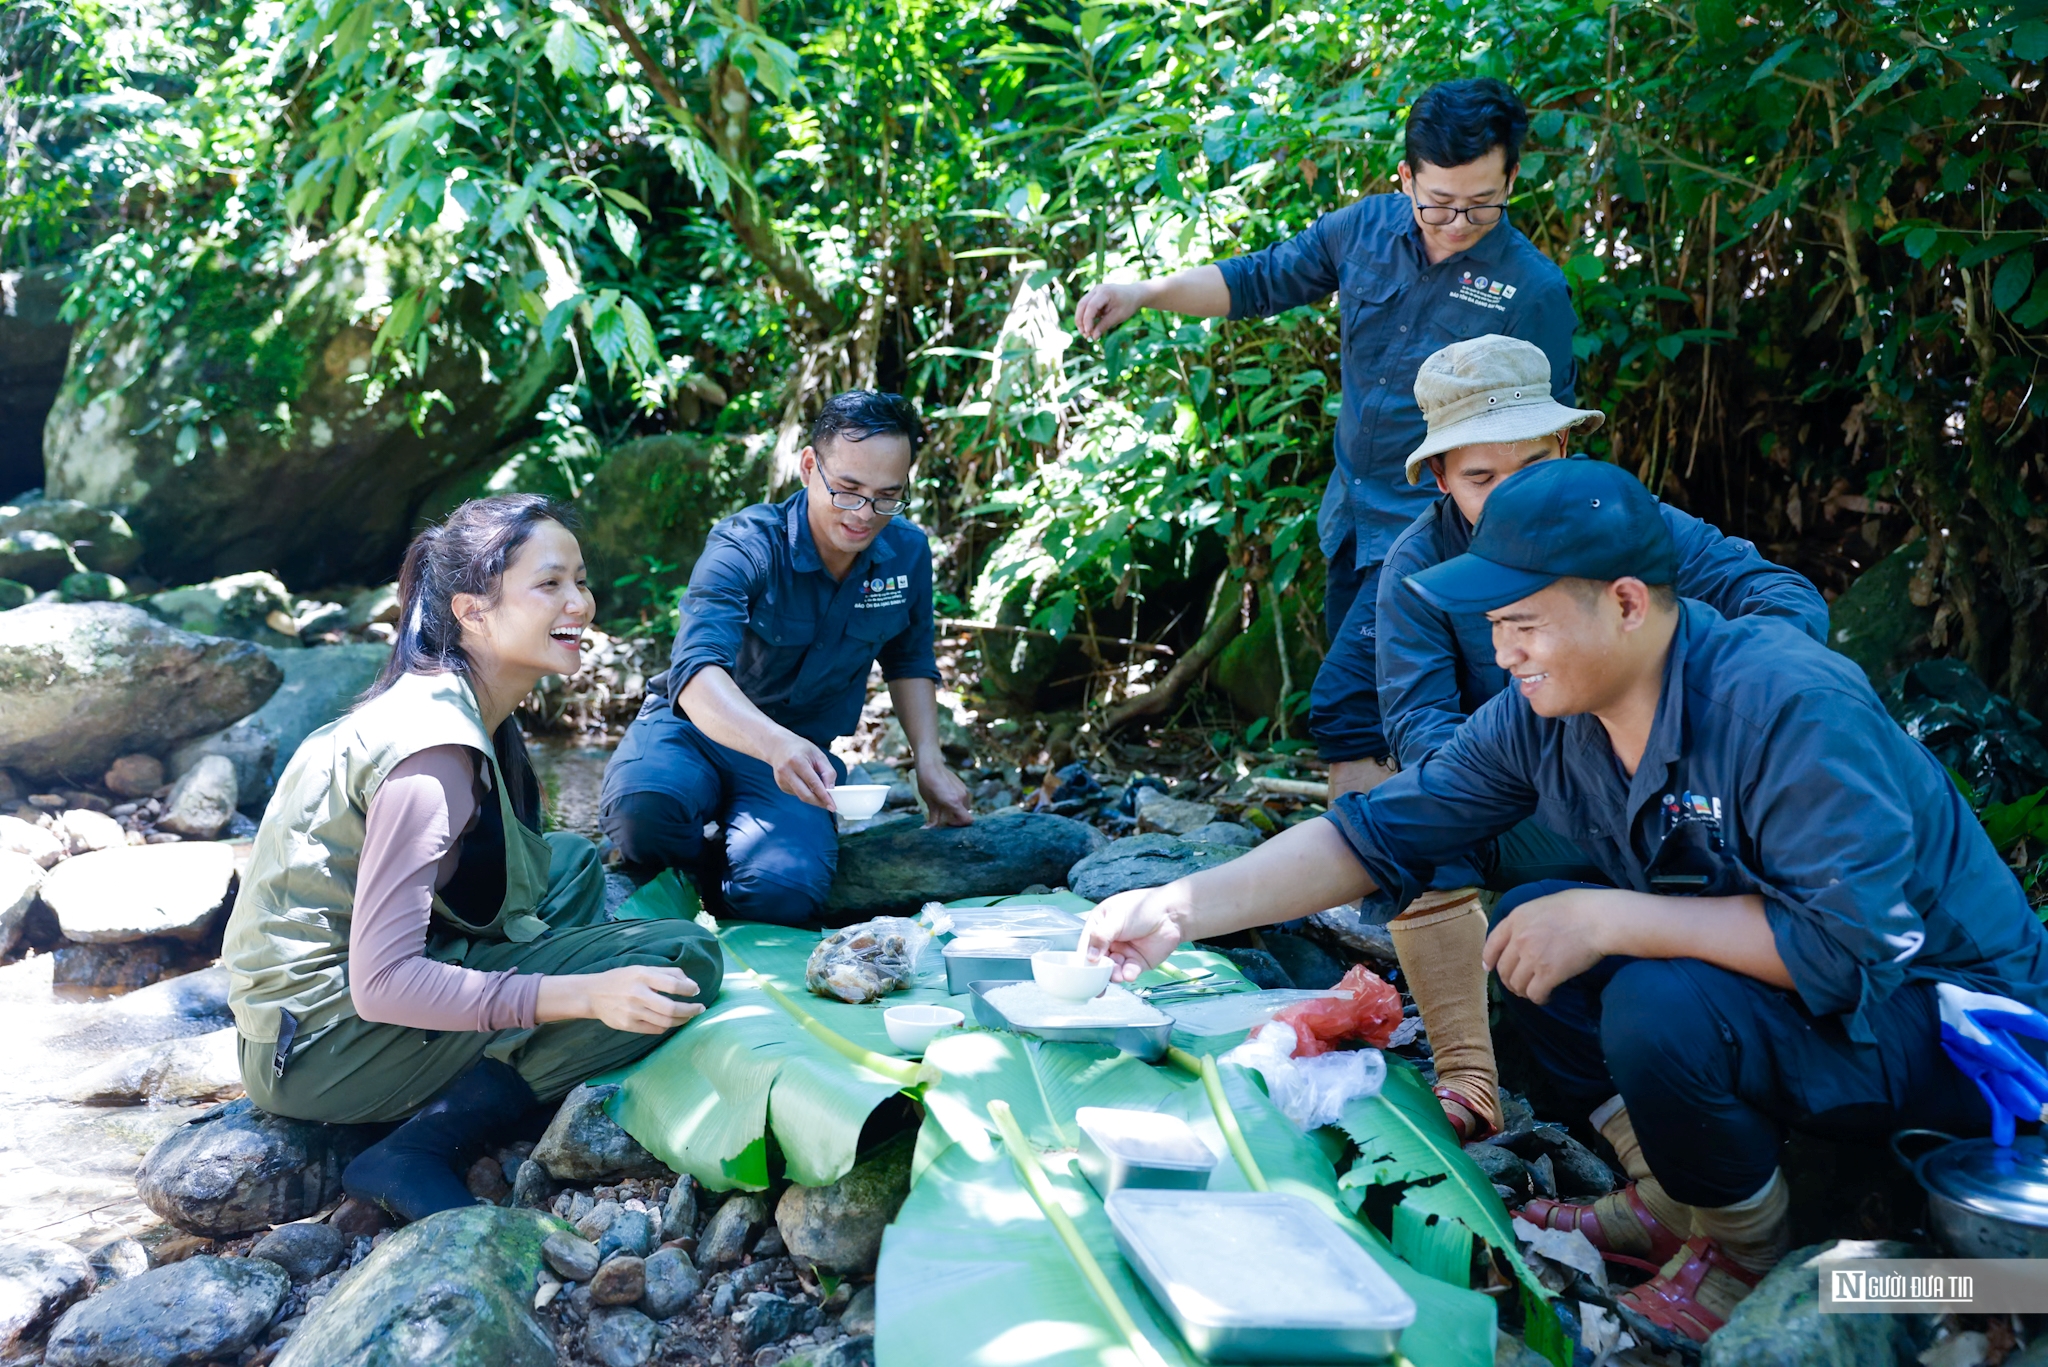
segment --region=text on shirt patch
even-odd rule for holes
[[[862,594],[854,605],[856,609],[884,608],[902,605],[907,602],[907,592],[910,582],[910,575],[904,574],[869,579],[862,582]]]
[[[1505,301],[1514,298],[1516,287],[1503,281],[1475,275],[1470,271],[1465,271],[1450,292],[1450,297],[1499,312],[1505,312]]]

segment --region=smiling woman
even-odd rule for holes
[[[512,710],[542,676],[574,672],[593,604],[567,509],[531,494],[470,501],[413,540],[402,567],[400,635],[386,671],[352,713],[309,737],[291,761],[260,829],[224,945],[245,1086],[259,1108],[286,1116],[332,1122],[406,1121],[343,1172],[347,1192],[409,1220],[471,1202],[458,1171],[473,1149],[590,1075],[637,1059],[716,996],[722,962],[707,933],[690,921],[604,922],[598,852],[580,835],[540,832],[539,793]]]

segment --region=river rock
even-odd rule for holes
[[[1931,651],[1929,633],[1938,611],[1931,601],[1916,605],[1912,595],[1915,578],[1927,561],[1927,542],[1923,537],[1898,548],[1859,575],[1829,608],[1829,645],[1862,667],[1874,687],[1882,693],[1893,676]]]
[[[559,1230],[545,1237],[541,1250],[543,1258],[552,1270],[565,1279],[574,1282],[586,1282],[594,1276],[599,1266],[598,1250],[595,1244],[567,1231]]]
[[[296,646],[296,633],[279,631],[278,625],[292,625],[294,599],[284,584],[273,575],[259,570],[216,579],[210,582],[166,590],[151,596],[147,606],[156,615],[180,629],[204,635],[248,640],[268,646]]]
[[[702,1289],[702,1277],[680,1248],[666,1247],[657,1251],[644,1261],[645,1296],[640,1308],[652,1318],[665,1320],[686,1310]]]
[[[1245,850],[1255,847],[1261,840],[1260,834],[1250,827],[1227,821],[1212,821],[1185,834],[1182,838],[1190,843],[1214,845]]]
[[[159,829],[205,841],[213,840],[232,820],[239,802],[239,790],[234,763],[220,754],[206,754],[181,776],[165,801],[163,811],[155,823]]]
[[[148,1271],[151,1265],[148,1250],[137,1240],[131,1237],[121,1237],[100,1246],[89,1255],[89,1261],[99,1287],[105,1287],[115,1282],[139,1276]]]
[[[721,1204],[708,1222],[698,1244],[695,1261],[699,1269],[714,1270],[738,1263],[745,1254],[754,1234],[769,1218],[768,1200],[764,1193],[738,1191]]]
[[[651,1211],[626,1209],[620,1211],[597,1239],[600,1259],[610,1259],[615,1252],[643,1258],[654,1249],[657,1239],[658,1215]]]
[[[619,1126],[604,1109],[607,1102],[618,1090],[616,1084],[599,1087],[582,1083],[567,1095],[532,1154],[557,1181],[592,1182],[618,1177],[665,1178],[670,1171]]]
[[[308,735],[344,715],[377,677],[391,655],[389,646],[372,643],[268,651],[269,659],[279,667],[283,681],[264,704],[244,720],[211,737],[211,749],[235,761],[242,809],[259,814],[284,770]]]
[[[175,743],[217,729],[257,709],[276,689],[283,675],[254,644],[194,636],[167,626],[130,605],[37,603],[0,615],[0,763],[35,776],[63,773],[98,774],[119,755]]]
[[[111,764],[102,779],[103,786],[118,796],[131,799],[140,799],[149,797],[165,784],[166,777],[163,763],[153,756],[141,752],[117,757]]]
[[[585,1336],[585,1351],[592,1360],[604,1367],[640,1367],[652,1358],[658,1333],[655,1323],[637,1310],[627,1307],[602,1307],[592,1312]]]
[[[672,1185],[664,1205],[660,1235],[663,1240],[677,1240],[692,1237],[695,1233],[698,1209],[698,1189],[695,1180],[687,1175],[679,1175]]]
[[[9,851],[0,851],[0,956],[10,953],[19,939],[29,910],[36,900],[45,872],[39,863],[22,854]]]
[[[1369,920],[1357,906],[1346,905],[1315,913],[1306,919],[1304,929],[1308,935],[1343,951],[1348,955],[1388,966],[1398,965],[1398,958],[1391,936],[1382,921]],[[1388,906],[1389,917],[1398,909]]]
[[[311,1282],[333,1270],[345,1260],[349,1251],[349,1240],[328,1224],[299,1222],[281,1225],[254,1245],[249,1256],[269,1260],[284,1269],[294,1284],[302,1285]]]
[[[641,1299],[646,1289],[645,1263],[641,1257],[630,1254],[621,1254],[602,1263],[590,1281],[593,1303],[600,1305],[633,1305]]]
[[[140,1198],[155,1214],[185,1230],[213,1237],[223,1237],[306,1218],[322,1209],[340,1195],[340,1173],[377,1135],[376,1127],[321,1124],[268,1115],[244,1099],[223,1106],[167,1135],[144,1160],[137,1182]]]
[[[778,1367],[876,1367],[872,1335],[866,1334],[839,1339],[835,1342],[782,1359]]]
[[[543,1165],[529,1157],[518,1164],[512,1179],[510,1201],[513,1205],[530,1209],[543,1209],[551,1205],[555,1192],[554,1182]]]
[[[311,1311],[276,1359],[273,1367],[554,1367],[556,1359],[551,1333],[535,1316],[532,1305],[545,1240],[563,1226],[541,1212],[479,1205],[440,1212],[406,1226],[386,1238]]]
[[[783,1297],[766,1294],[750,1303],[737,1319],[737,1345],[742,1356],[752,1355],[759,1348],[787,1337],[795,1330],[797,1307]]]
[[[840,1327],[843,1332],[852,1335],[872,1335],[875,1330],[876,1315],[875,1308],[876,1296],[874,1283],[868,1283],[853,1292],[840,1318]]]
[[[1495,1185],[1509,1188],[1519,1197],[1526,1197],[1533,1192],[1534,1184],[1528,1165],[1521,1157],[1507,1147],[1485,1142],[1475,1142],[1465,1146],[1465,1152]]]
[[[1295,988],[1320,991],[1334,988],[1347,971],[1347,965],[1339,961],[1320,945],[1304,936],[1269,930],[1262,935],[1266,951],[1277,963]]]
[[[106,1013],[130,1021],[154,1023],[214,1022],[224,1027],[232,1023],[228,1007],[229,975],[227,968],[217,965],[170,979],[127,995],[99,1009]]]
[[[173,940],[149,939],[117,944],[58,944],[53,951],[52,984],[74,995],[97,996],[112,993],[126,993],[174,977],[189,947]]]
[[[173,1104],[224,1100],[242,1095],[243,1085],[238,1062],[236,1031],[231,1028],[135,1050],[91,1068],[71,1081],[62,1098],[82,1105],[129,1105],[151,1102]]]
[[[228,845],[208,842],[129,846],[81,855],[67,860],[46,875],[40,894],[69,940],[84,944],[122,943],[153,936],[195,941],[206,938],[235,881],[233,850]]]
[[[130,595],[127,583],[119,577],[96,571],[67,574],[59,583],[56,590],[58,601],[70,603],[123,601]]]
[[[266,1260],[200,1255],[122,1281],[68,1311],[51,1332],[44,1360],[48,1367],[170,1367],[235,1357],[269,1326],[291,1285],[285,1271]]]
[[[169,771],[173,778],[181,780],[208,759],[224,760],[231,768],[235,781],[235,790],[239,805],[260,807],[272,789],[272,772],[276,755],[276,738],[249,719],[244,719],[222,730],[185,743],[172,751],[168,757]]]
[[[925,902],[1014,893],[1032,884],[1057,885],[1067,882],[1067,870],[1102,846],[1105,838],[1096,829],[1066,817],[1018,812],[993,816],[963,828],[924,828],[913,819],[891,821],[848,836],[840,842],[838,868],[826,910],[834,919],[855,919],[884,914],[914,914]]]
[[[120,822],[105,814],[82,808],[76,808],[64,812],[56,821],[52,833],[64,841],[69,854],[76,855],[127,846],[127,832]]]
[[[142,548],[132,529],[119,514],[74,500],[48,498],[0,506],[0,577],[25,583],[39,590],[53,589],[80,564],[89,570],[119,574],[135,566]]]
[[[1847,1258],[1904,1258],[1928,1255],[1927,1250],[1901,1243],[1840,1241],[1797,1249],[1786,1256],[1733,1311],[1726,1325],[1706,1342],[1701,1367],[1863,1367],[1884,1363],[1911,1363],[1933,1339],[1938,1317],[1901,1314],[1822,1314],[1819,1303],[1819,1280],[1830,1261]]]
[[[0,852],[21,855],[47,870],[65,857],[67,850],[66,842],[46,827],[13,816],[0,816]]]
[[[1122,838],[1073,865],[1065,880],[1076,894],[1096,902],[1120,892],[1163,885],[1181,877],[1219,865],[1241,855],[1243,850],[1215,844],[1194,844],[1163,833],[1151,833]]]
[[[10,579],[0,578],[0,612],[9,611],[25,605],[34,600],[37,594],[31,586]]]
[[[789,1252],[835,1274],[865,1273],[873,1270],[884,1230],[908,1196],[914,1138],[908,1134],[893,1139],[834,1183],[821,1187],[788,1186],[776,1207],[776,1225]]]
[[[93,1291],[96,1276],[86,1256],[68,1245],[31,1237],[17,1237],[0,1246],[0,1360],[12,1360],[36,1334],[74,1302]]]
[[[1186,835],[1216,821],[1218,809],[1210,804],[1172,798],[1149,788],[1139,788],[1135,800],[1137,821],[1141,831],[1163,832],[1175,835]]]

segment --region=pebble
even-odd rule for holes
[[[587,1355],[603,1367],[640,1367],[653,1356],[658,1330],[655,1322],[636,1310],[625,1307],[601,1307],[591,1312],[584,1345]]]
[[[586,1213],[574,1222],[577,1232],[584,1238],[593,1242],[598,1241],[610,1227],[622,1211],[620,1203],[613,1199],[600,1200]]]
[[[600,1259],[609,1258],[615,1252],[643,1258],[654,1250],[657,1238],[657,1221],[653,1211],[624,1209],[613,1219],[598,1240]]]
[[[565,1279],[576,1282],[590,1281],[600,1266],[596,1244],[563,1231],[557,1231],[548,1235],[542,1246],[542,1255],[548,1266]]]
[[[737,1325],[737,1347],[742,1354],[750,1354],[760,1347],[787,1337],[796,1329],[796,1307],[782,1297],[762,1293],[741,1313]]]
[[[641,1300],[646,1290],[645,1261],[638,1256],[622,1254],[602,1263],[590,1281],[592,1299],[595,1304],[608,1306],[633,1305]]]
[[[0,1359],[13,1359],[26,1342],[74,1302],[87,1295],[95,1286],[95,1272],[85,1256],[69,1246],[52,1241],[30,1237],[15,1239],[0,1248]]]
[[[1464,1150],[1493,1184],[1509,1188],[1519,1197],[1527,1197],[1533,1191],[1533,1179],[1528,1165],[1512,1150],[1491,1142],[1475,1142],[1464,1146]]]
[[[644,1261],[645,1295],[642,1308],[654,1319],[665,1320],[682,1312],[697,1297],[702,1285],[702,1277],[678,1248],[662,1248]]]
[[[737,1297],[737,1290],[734,1284],[729,1281],[718,1286],[714,1292],[708,1311],[709,1316],[714,1320],[723,1318],[731,1313],[732,1307]]]
[[[349,1240],[339,1231],[326,1224],[288,1223],[277,1228],[256,1243],[249,1253],[251,1257],[269,1260],[285,1270],[294,1284],[310,1283],[335,1269],[349,1254]]]
[[[330,1225],[354,1240],[353,1260],[358,1261],[367,1254],[368,1243],[379,1232],[389,1227],[390,1220],[387,1214],[374,1204],[348,1197],[343,1200],[329,1219]]]
[[[840,1317],[840,1327],[843,1332],[854,1335],[872,1335],[875,1329],[875,1286],[871,1281],[854,1291]]]
[[[118,1283],[67,1311],[51,1332],[44,1359],[46,1367],[159,1367],[232,1358],[258,1339],[275,1316],[291,1285],[284,1271],[266,1260],[196,1256]]]
[[[596,1087],[583,1083],[569,1092],[531,1155],[558,1181],[585,1182],[627,1177],[667,1179],[670,1171],[619,1126],[605,1110],[606,1101],[619,1090],[615,1084]]]
[[[70,855],[76,855],[127,846],[127,832],[120,822],[110,816],[89,809],[77,808],[65,812],[57,821],[52,833],[65,841]]]
[[[137,753],[117,757],[105,772],[102,782],[104,787],[121,797],[133,799],[148,798],[165,784],[165,775],[162,763],[150,755]]]
[[[765,1194],[740,1192],[729,1197],[711,1217],[699,1242],[696,1261],[700,1268],[719,1268],[738,1263],[745,1253],[754,1231],[768,1219],[768,1206]]]
[[[824,1187],[788,1186],[777,1205],[775,1218],[781,1241],[792,1254],[831,1272],[846,1274],[870,1272],[876,1264],[883,1232],[907,1197],[915,1138],[907,1133],[890,1141],[836,1182]],[[712,1265],[700,1252],[700,1264]]]
[[[217,837],[232,819],[240,799],[239,784],[233,762],[221,754],[207,754],[181,776],[164,802],[164,811],[155,824],[161,829],[195,839],[209,841]]]
[[[505,1197],[511,1194],[511,1184],[506,1181],[504,1171],[496,1158],[486,1155],[477,1159],[470,1167],[465,1176],[465,1184],[470,1193],[478,1199],[496,1204],[502,1203]]]
[[[56,865],[67,853],[66,843],[43,826],[12,816],[0,816],[0,851],[20,854],[46,869]]]
[[[537,1161],[527,1158],[519,1163],[512,1181],[511,1204],[519,1208],[540,1209],[548,1206],[552,1201],[554,1184],[545,1167]]]
[[[103,1288],[117,1281],[140,1275],[150,1269],[149,1251],[136,1239],[123,1237],[102,1245],[91,1253],[89,1260],[99,1286]]]
[[[664,1240],[692,1238],[696,1231],[698,1208],[696,1182],[687,1175],[677,1178],[670,1190],[663,1208],[661,1236]]]

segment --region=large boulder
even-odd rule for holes
[[[154,751],[223,726],[254,711],[276,691],[282,672],[258,647],[247,643],[202,637],[171,628],[129,605],[38,603],[0,615],[0,764],[35,776],[100,775],[116,757],[135,751]]]
[[[148,598],[148,610],[180,629],[204,635],[230,637],[275,647],[297,646],[296,632],[278,629],[294,626],[292,594],[276,576],[264,571],[249,571],[204,583],[162,591]]]
[[[510,343],[484,320],[485,292],[473,286],[459,291],[442,306],[440,326],[475,339],[474,345],[436,345],[424,372],[408,380],[366,387],[379,313],[365,306],[377,294],[396,299],[440,269],[406,251],[340,234],[307,257],[252,269],[214,257],[195,265],[179,313],[166,319],[138,314],[113,325],[90,372],[74,371],[46,421],[44,459],[48,494],[122,509],[147,546],[153,571],[167,582],[194,582],[248,570],[269,569],[292,583],[375,582],[391,572],[422,513],[468,491],[574,361],[568,348],[543,349],[531,334]],[[188,424],[175,411],[197,392],[210,394],[211,420]]]
[[[341,1194],[341,1170],[377,1137],[378,1127],[322,1124],[268,1115],[244,1099],[224,1105],[171,1132],[147,1155],[137,1176],[138,1195],[159,1217],[189,1232],[220,1238],[302,1219],[324,1208]]]
[[[92,1291],[96,1277],[86,1255],[67,1245],[35,1237],[17,1238],[0,1245],[0,1361],[12,1361],[20,1355],[28,1340],[74,1302]]]
[[[1297,693],[1309,689],[1323,658],[1320,614],[1287,613],[1284,621],[1290,677],[1283,679],[1272,611],[1262,611],[1249,628],[1229,643],[1210,667],[1210,678],[1248,717],[1278,717],[1283,701],[1282,692],[1289,682]],[[1302,629],[1304,615],[1312,619],[1312,634]]]
[[[1075,894],[1096,902],[1123,891],[1164,885],[1181,877],[1220,865],[1245,853],[1244,849],[1215,843],[1184,841],[1168,834],[1154,833],[1122,838],[1071,867],[1067,880]]]
[[[130,569],[140,556],[141,545],[121,515],[68,499],[34,499],[0,506],[0,577],[26,583],[40,591],[55,588],[82,565],[89,571],[116,574]]]
[[[27,913],[36,900],[46,874],[41,864],[25,855],[9,850],[0,850],[0,956],[10,953],[20,936]]]
[[[486,1206],[448,1210],[403,1227],[349,1272],[307,1317],[274,1362],[274,1367],[554,1367],[557,1360],[552,1333],[534,1316],[533,1301],[545,1240],[566,1226],[543,1212]]]
[[[219,754],[233,763],[242,810],[260,815],[283,772],[307,736],[343,715],[375,680],[389,658],[391,647],[372,643],[267,651],[282,673],[283,681],[261,708],[231,726],[183,745],[168,756],[172,775],[180,778],[209,754]]]
[[[1840,1241],[1793,1250],[1735,1309],[1725,1326],[1707,1341],[1701,1367],[1867,1367],[1871,1364],[1912,1363],[1932,1341],[1939,1318],[1931,1315],[1822,1313],[1818,1285],[1830,1262],[1851,1258],[1905,1258],[1926,1256],[1926,1251],[1904,1243]]]
[[[67,1311],[50,1334],[44,1360],[47,1367],[173,1367],[234,1358],[266,1331],[291,1287],[286,1272],[266,1260],[201,1255],[125,1279]]]
[[[665,594],[690,571],[721,503],[713,482],[715,448],[699,437],[667,433],[631,441],[606,453],[593,478],[575,503],[582,524],[577,535],[604,620],[630,618],[644,607],[666,608]],[[650,559],[670,568],[666,574],[649,575]],[[627,576],[640,576],[625,584],[617,582]]]
[[[1065,884],[1068,870],[1105,844],[1106,837],[1081,822],[1048,814],[1006,813],[960,828],[924,828],[914,820],[894,821],[845,837],[840,844],[837,872],[828,903],[828,915],[845,920],[913,912],[926,902],[1016,893],[1033,884]]]
[[[242,1095],[243,1085],[239,1067],[237,1031],[229,1028],[202,1035],[174,1040],[133,1050],[94,1066],[68,1080],[62,1090],[62,1099],[85,1105],[127,1106],[149,1102],[181,1104],[227,1100]]]
[[[1893,675],[1932,651],[1928,636],[1936,611],[1924,587],[1919,593],[1925,601],[1915,602],[1915,582],[1926,561],[1927,543],[1923,538],[1899,548],[1862,573],[1830,607],[1829,644],[1862,667],[1874,687],[1882,691]]]
[[[69,350],[72,329],[59,317],[69,280],[66,268],[44,266],[13,275],[0,292],[0,500],[34,488],[43,481],[42,440],[44,421],[63,381]]]
[[[788,1186],[776,1206],[776,1224],[790,1254],[836,1274],[868,1273],[875,1267],[884,1230],[895,1217],[909,1191],[915,1137],[907,1133],[892,1140],[832,1184],[821,1187]]]
[[[158,936],[194,942],[207,937],[235,882],[233,849],[212,841],[117,847],[75,856],[46,873],[39,896],[55,915],[66,938],[80,944],[120,944]]]

